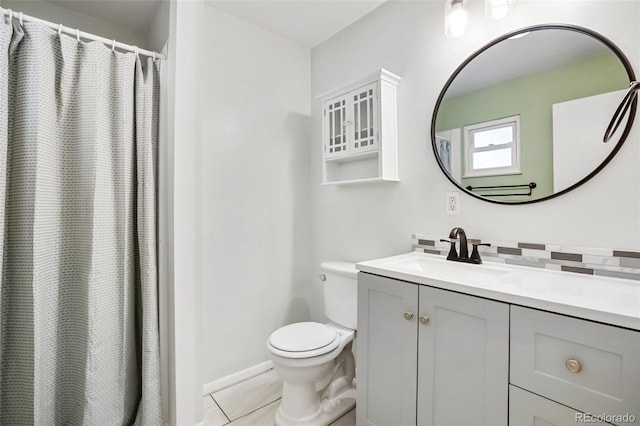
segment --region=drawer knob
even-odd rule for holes
[[[429,320],[429,317],[425,316],[420,316],[419,319],[420,323],[424,325],[428,324]]]
[[[413,319],[414,315],[412,312],[405,312],[404,314],[404,318],[407,320],[409,320]]]
[[[582,370],[582,366],[580,362],[578,360],[574,359],[568,359],[565,363],[566,368],[571,372],[574,373],[578,373]]]

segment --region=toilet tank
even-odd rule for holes
[[[353,330],[357,330],[357,271],[354,263],[331,261],[321,263],[322,276],[324,279],[323,286],[325,313],[326,317],[332,322],[340,326]]]

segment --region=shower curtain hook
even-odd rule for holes
[[[63,25],[61,24],[59,24],[58,29],[58,35],[61,36],[62,34],[63,29]]]
[[[80,31],[77,27],[76,32],[76,38],[78,43],[80,43]]]
[[[155,62],[157,58],[157,54],[154,50],[153,55],[153,59]]]
[[[23,12],[20,12],[19,14],[19,18],[20,26],[23,26]]]
[[[112,52],[115,52],[115,44],[116,42],[114,38],[112,41]]]
[[[134,51],[136,58],[140,59],[139,58],[139,50],[138,46],[134,46]]]
[[[9,24],[10,23],[11,23],[13,19],[13,11],[10,9],[8,9]]]

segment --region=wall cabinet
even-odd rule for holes
[[[323,184],[370,182],[375,181],[398,181],[397,148],[397,112],[396,107],[398,76],[385,70],[380,70],[376,74],[354,83],[322,95],[323,145]]]
[[[358,285],[358,345],[357,350],[358,382],[357,421],[359,425],[506,425],[508,413],[508,349],[509,315],[508,304],[368,274],[360,273]]]

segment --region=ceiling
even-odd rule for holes
[[[385,2],[387,0],[205,0],[207,5],[298,43],[311,48],[326,40]],[[160,3],[167,0],[45,0],[45,1],[71,10],[131,29],[144,35],[153,18]]]
[[[43,0],[76,12],[96,18],[131,29],[140,34],[146,34],[151,23],[161,2],[166,0],[57,0]]]
[[[208,5],[298,43],[311,48],[321,43],[359,19],[385,2],[387,0],[242,0],[205,0]]]
[[[562,67],[579,61],[594,55],[601,54],[611,51],[606,45],[597,39],[581,32],[563,29],[546,29],[538,31],[534,31],[521,38],[504,40],[485,50],[466,65],[447,90],[446,98],[458,96],[520,77]]]

